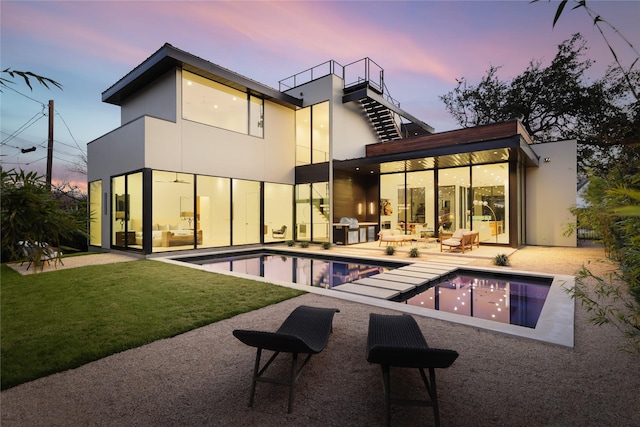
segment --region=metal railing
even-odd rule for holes
[[[331,60],[311,68],[279,81],[279,90],[282,92],[289,90],[325,76],[333,74],[343,79],[345,89],[364,84],[366,84],[381,94],[384,99],[396,106],[400,108],[400,103],[389,95],[389,91],[384,82],[384,70],[374,61],[367,57],[343,66],[338,62]]]

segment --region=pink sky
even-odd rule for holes
[[[88,142],[120,126],[118,108],[101,102],[101,93],[141,62],[166,42],[267,85],[278,88],[278,81],[331,59],[344,65],[368,56],[385,69],[385,81],[393,97],[400,101],[405,110],[441,131],[458,128],[438,98],[454,88],[456,78],[464,77],[476,83],[491,65],[502,66],[500,78],[508,79],[522,72],[531,60],[541,60],[546,64],[555,56],[557,45],[576,32],[582,33],[589,46],[589,58],[596,60],[591,77],[600,78],[612,60],[610,52],[583,11],[566,11],[554,30],[551,24],[558,3],[515,1],[419,1],[405,2],[377,1],[261,2],[239,1],[133,1],[1,2],[1,67],[32,71],[63,83],[63,90],[35,87],[32,92],[19,81],[14,87],[20,94],[6,89],[2,94],[2,163],[4,168],[45,169],[47,126],[46,117],[6,142],[8,137],[41,111],[41,104],[53,98],[56,109],[54,178],[83,182],[83,177],[70,173],[67,168]],[[640,44],[640,1],[588,1],[589,5],[617,27],[637,48]],[[616,42],[616,50],[629,65],[633,52]],[[19,148],[38,147],[34,153],[21,154]]]

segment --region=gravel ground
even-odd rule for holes
[[[369,365],[364,358],[369,312],[394,313],[393,311],[308,293],[303,296],[102,359],[73,370],[49,376],[2,392],[1,426],[179,426],[283,426],[374,426],[383,424],[382,381],[379,365]],[[501,334],[414,315],[431,346],[456,349],[461,355],[451,368],[437,372],[442,425],[450,426],[640,426],[640,366],[638,357],[617,350],[624,341],[612,325],[595,326],[588,323],[585,310],[577,306],[575,320],[575,345],[573,349]],[[232,331],[237,328],[275,330],[292,309],[301,304],[337,308],[332,336],[326,349],[311,360],[297,383],[293,414],[287,414],[287,389],[269,384],[258,384],[253,408],[247,407],[250,379],[256,351],[233,338]],[[590,262],[591,271],[602,274],[613,270],[600,248],[564,248],[526,247],[510,256],[513,269],[572,275],[583,263]],[[393,409],[392,424],[397,426],[434,425],[431,408],[401,407]],[[395,369],[391,371],[394,392],[412,395],[423,392],[417,370]],[[270,368],[286,376],[289,358],[284,358]],[[476,265],[489,265],[489,260],[477,260]]]

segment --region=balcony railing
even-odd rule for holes
[[[389,92],[384,82],[384,70],[370,58],[364,58],[344,66],[333,60],[328,61],[319,65],[298,73],[279,82],[279,89],[281,93],[328,75],[333,74],[343,79],[344,83],[344,89],[354,88],[360,85],[367,85],[374,90],[382,95],[384,99],[396,106],[399,107],[400,103],[390,96]]]

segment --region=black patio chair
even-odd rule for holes
[[[451,350],[430,348],[420,330],[418,325],[413,317],[409,315],[385,315],[370,313],[367,346],[367,361],[381,365],[383,378],[385,413],[385,425],[390,426],[391,405],[428,406],[433,407],[436,427],[440,425],[440,417],[436,389],[435,368],[447,368],[458,358],[458,352]],[[430,399],[395,399],[391,395],[390,369],[392,367],[418,368]],[[424,371],[425,367],[429,369],[429,380]]]
[[[327,346],[329,336],[332,331],[332,322],[334,314],[340,310],[305,306],[299,306],[288,316],[276,332],[271,332],[251,330],[234,330],[233,335],[245,344],[257,348],[257,352],[255,362],[250,393],[249,407],[253,406],[254,395],[257,382],[265,382],[283,385],[290,387],[288,407],[288,413],[292,412],[294,397],[295,383],[312,355],[319,353]],[[285,379],[266,377],[263,374],[280,353],[292,353],[292,360],[289,378]],[[275,352],[264,366],[260,368],[262,350],[269,350]],[[307,354],[307,357],[297,369],[298,353]]]

